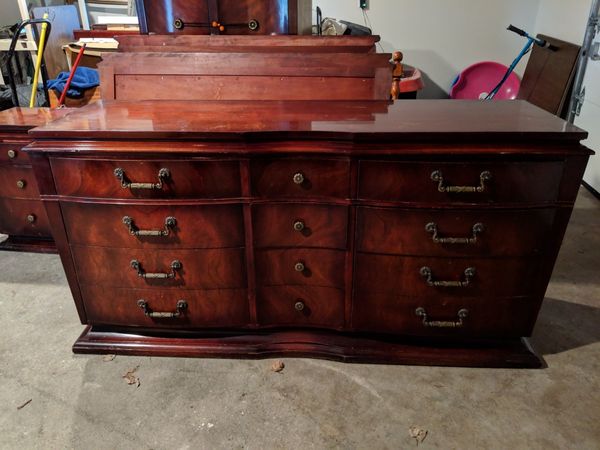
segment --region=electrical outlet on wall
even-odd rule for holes
[[[368,1],[370,0],[359,0],[359,7],[364,10],[368,9]]]

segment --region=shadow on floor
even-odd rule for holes
[[[542,355],[556,354],[595,343],[600,341],[600,308],[568,302],[550,298],[546,298],[541,309],[531,340],[533,347]]]

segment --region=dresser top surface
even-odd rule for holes
[[[0,132],[12,132],[16,131],[25,132],[32,128],[44,125],[65,115],[73,109],[25,108],[18,107],[0,111]]]
[[[226,101],[189,102],[181,101],[117,101],[92,104],[62,118],[29,131],[36,138],[63,139],[143,139],[272,140],[319,139],[365,142],[415,140],[425,141],[450,139],[467,141],[496,138],[527,141],[536,139],[570,141],[579,141],[586,138],[586,132],[524,101],[497,101],[491,102],[469,101],[431,100],[418,101],[412,100],[392,103],[374,101],[366,102],[264,101],[260,102]]]

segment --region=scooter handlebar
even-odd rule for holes
[[[529,37],[528,33],[527,33],[523,30],[516,27],[511,24],[507,29],[508,30],[513,32],[521,36],[525,37]]]

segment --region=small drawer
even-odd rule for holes
[[[0,163],[4,163],[25,164],[30,164],[30,160],[28,154],[21,149],[30,142],[20,142],[10,143],[4,142],[0,144]]]
[[[6,198],[39,199],[39,192],[33,170],[28,167],[4,165],[0,165],[0,197]]]
[[[564,166],[561,161],[538,162],[511,162],[507,163],[495,162],[486,163],[480,162],[457,163],[445,162],[409,162],[361,161],[359,175],[359,199],[417,203],[436,203],[446,205],[454,203],[486,204],[501,203],[539,203],[552,202],[557,199]]]
[[[340,289],[309,286],[288,286],[284,287],[267,287],[259,288],[257,292],[257,306],[259,325],[264,326],[282,326],[315,327],[341,329],[344,325],[344,291]]]
[[[247,292],[245,289],[189,290],[129,289],[107,288],[103,286],[80,285],[89,325],[102,325],[137,326],[152,328],[170,328],[187,329],[211,327],[218,328],[247,326],[249,322],[249,312]]]
[[[256,273],[258,286],[305,285],[327,287],[344,288],[345,270],[345,261],[346,253],[342,251],[309,249],[298,248],[300,249],[264,250],[256,251]]]
[[[0,233],[17,236],[37,237],[51,239],[51,234],[49,222],[43,203],[39,200],[21,200],[0,198]]]
[[[128,248],[228,248],[245,246],[242,205],[189,206],[139,205],[122,205],[91,203],[79,203],[61,202],[61,208],[70,242],[74,244]]]
[[[498,258],[494,259],[478,258],[444,258],[388,256],[358,253],[355,274],[356,289],[369,292],[395,293],[410,296],[446,295],[454,297],[471,296],[501,296],[506,297],[530,295],[535,289],[538,283],[537,276],[540,266],[540,260],[532,258]]]
[[[255,196],[272,198],[299,197],[303,198],[310,197],[319,198],[323,197],[345,199],[350,196],[350,162],[346,160],[331,160],[327,159],[319,160],[295,159],[256,160],[251,163],[251,176],[252,190]]]
[[[421,256],[465,256],[470,255],[493,256],[521,256],[542,254],[547,247],[555,215],[555,209],[505,210],[463,210],[407,210],[399,209],[358,207],[357,246],[358,251],[373,253]]]
[[[391,333],[396,335],[477,337],[500,338],[516,338],[530,335],[536,320],[538,302],[529,297],[488,298],[472,297],[461,297],[457,298],[438,295],[423,297],[404,297],[396,295],[366,291],[356,291],[354,295],[352,320],[355,331]]]
[[[58,194],[69,196],[108,198],[152,198],[156,199],[169,198],[236,198],[241,196],[241,185],[238,161],[154,160],[135,161],[131,160],[104,160],[65,158],[51,158],[52,170]]]
[[[348,207],[321,205],[285,204],[275,205],[255,205],[252,210],[253,222],[253,232],[256,248],[275,247],[316,247],[338,249],[345,249],[347,245]]]
[[[98,247],[71,246],[80,283],[123,288],[153,288],[164,289],[173,288],[198,290],[207,289],[232,289],[247,288],[245,265],[245,249],[197,250],[178,249],[174,250],[118,249]]]

